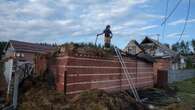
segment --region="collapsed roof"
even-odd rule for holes
[[[146,46],[145,44],[149,45],[147,44],[152,44],[150,46],[158,47],[161,51],[165,53],[167,55],[162,56],[163,58],[170,57],[176,57],[180,54],[172,50],[166,46],[162,44],[158,41],[148,37],[144,37],[146,38],[139,44],[144,48],[145,48],[146,51]]]

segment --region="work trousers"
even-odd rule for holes
[[[110,48],[111,37],[106,37],[105,35],[104,39],[105,45],[104,44],[105,48]]]

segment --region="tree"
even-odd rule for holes
[[[191,42],[194,53],[195,53],[195,40],[194,38]]]
[[[189,57],[187,57],[186,62],[186,68],[189,69],[193,68],[192,59]]]
[[[181,41],[182,42],[177,42],[177,43],[172,45],[172,50],[173,50],[182,54],[182,55],[186,55],[190,54],[190,47],[189,42]]]
[[[170,45],[166,43],[164,45],[169,48],[170,48]]]
[[[177,43],[172,45],[172,50],[177,51],[175,52],[179,52],[180,45],[177,41]]]
[[[3,50],[5,47],[7,43],[8,42],[0,42],[0,60],[3,54]]]
[[[190,47],[189,42],[182,41],[180,45],[181,51],[180,53],[184,55],[188,55],[190,53],[190,49],[189,45]]]

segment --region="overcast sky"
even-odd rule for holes
[[[160,41],[165,43],[174,43],[178,40],[184,24],[184,20],[187,13],[188,0],[183,0],[178,8],[168,21],[165,31],[165,35],[162,39],[162,29],[161,22],[163,21],[165,14],[166,0],[0,0],[0,40],[7,41],[11,39],[23,41],[34,42],[62,43],[71,41],[76,42],[94,42],[97,33],[102,32],[106,25],[110,24],[114,35],[112,43],[122,48],[127,44],[129,40],[135,39],[139,41],[143,39],[145,35],[150,35],[156,39],[155,34],[160,34]],[[191,11],[187,27],[183,37],[181,38],[184,40],[190,40],[194,38],[195,32],[195,0],[191,0]],[[170,0],[169,4],[168,13],[172,10],[178,0]],[[103,37],[100,37],[98,41],[100,44],[103,40]]]

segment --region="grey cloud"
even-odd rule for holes
[[[13,2],[9,2],[3,1],[0,5],[0,40],[18,39],[36,41],[53,41],[51,40],[59,41],[62,37],[66,37],[70,39],[73,37],[84,36],[93,36],[97,33],[102,31],[102,30],[106,24],[111,24],[114,32],[116,36],[128,36],[132,34],[137,32],[139,28],[148,25],[147,20],[159,19],[162,16],[158,15],[153,15],[142,12],[135,14],[133,7],[139,4],[143,4],[150,0],[132,0],[128,2],[128,0],[82,0],[84,1],[76,0],[57,0],[53,1],[45,0],[28,0],[30,1],[23,0]],[[145,30],[146,29],[139,30],[139,32]],[[152,27],[148,27],[147,29],[153,28]]]

